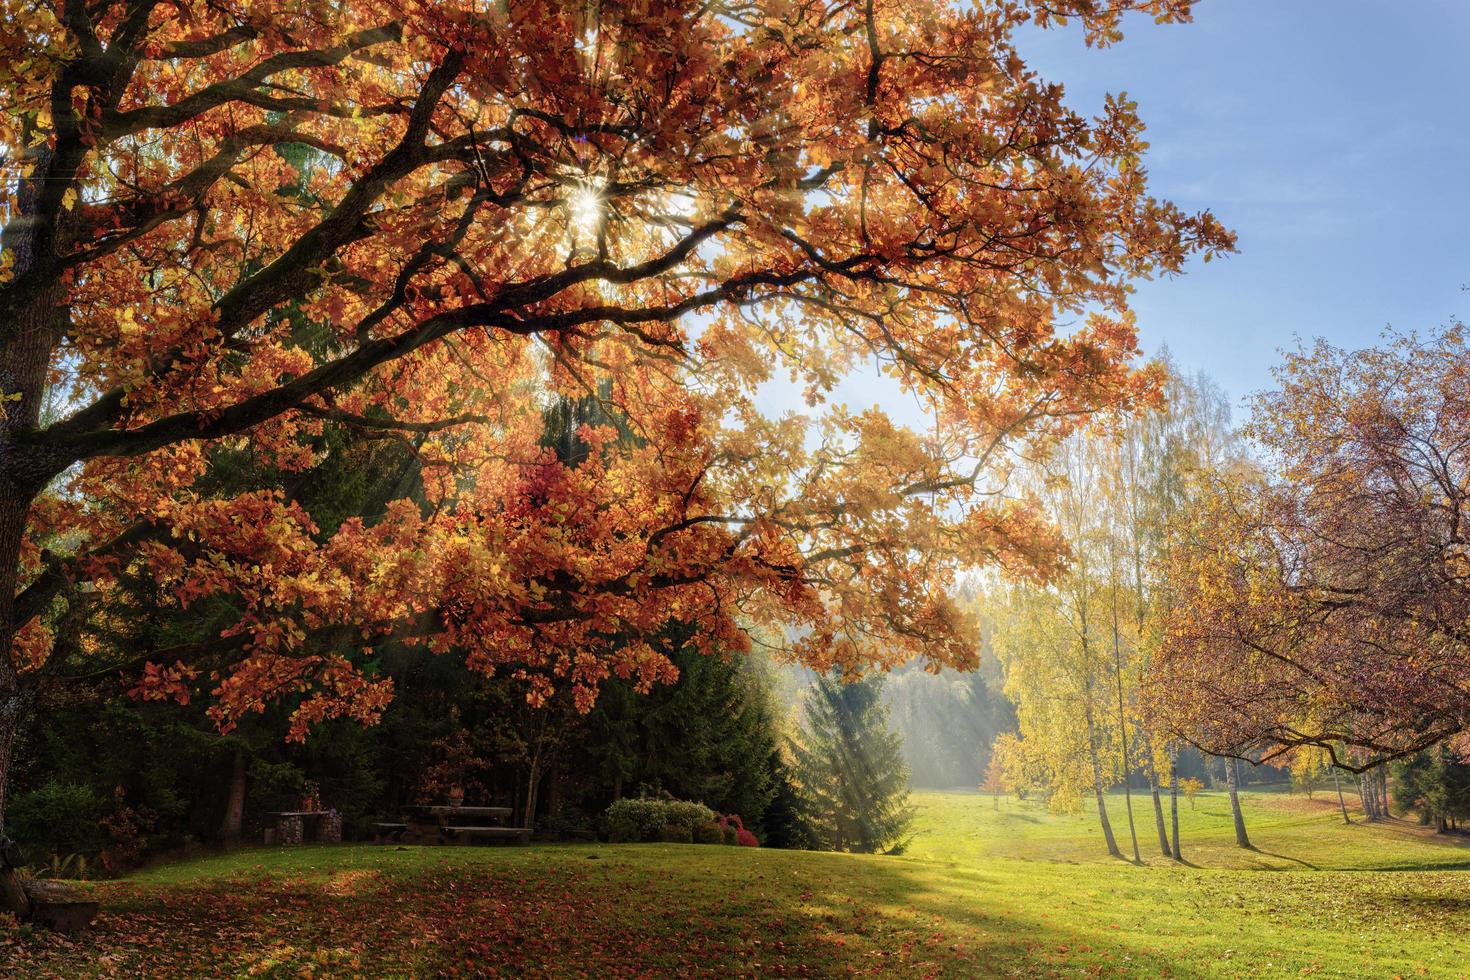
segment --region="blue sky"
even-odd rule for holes
[[[1106,92],[1125,91],[1138,102],[1153,146],[1146,160],[1155,193],[1191,209],[1209,207],[1239,235],[1239,254],[1207,265],[1195,262],[1184,277],[1140,284],[1135,303],[1147,349],[1167,343],[1183,367],[1206,370],[1236,399],[1271,385],[1270,368],[1296,337],[1322,336],[1344,347],[1373,345],[1385,328],[1429,330],[1470,312],[1470,145],[1470,0],[1201,0],[1192,25],[1156,27],[1146,18],[1135,18],[1125,42],[1101,51],[1086,49],[1076,30],[1027,33],[1022,51],[1044,78],[1064,82],[1073,108],[1091,113]]]

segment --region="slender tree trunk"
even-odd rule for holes
[[[1157,832],[1162,854],[1165,858],[1172,857],[1162,806],[1157,773],[1154,763],[1153,747],[1150,738],[1145,734],[1143,746],[1145,771],[1149,785]]]
[[[225,811],[221,826],[221,836],[226,844],[237,844],[241,840],[246,786],[246,770],[244,749],[237,747],[233,754],[231,775]]]
[[[1177,767],[1177,753],[1173,753],[1174,758],[1171,760],[1173,768],[1170,791],[1170,805],[1172,828],[1172,858],[1176,861],[1183,861],[1180,838],[1178,797],[1179,793],[1179,777]]]
[[[532,755],[526,795],[526,802],[522,826],[528,830],[534,829],[535,817],[539,785],[541,774],[540,766],[541,756],[539,747]]]
[[[1088,741],[1094,778],[1095,796],[1099,819],[1109,854],[1118,858],[1123,857],[1117,845],[1107,812],[1103,785],[1101,765],[1098,750],[1095,728],[1089,710],[1088,717]]]
[[[1236,841],[1241,848],[1251,848],[1244,821],[1238,797],[1238,783],[1237,760],[1233,757],[1225,758],[1227,786],[1232,809]]]
[[[1121,744],[1122,762],[1121,768],[1125,795],[1125,806],[1133,852],[1133,859],[1136,864],[1141,862],[1131,797],[1130,772],[1126,716],[1122,677],[1120,645],[1118,632],[1115,587],[1114,592],[1114,618],[1115,676],[1117,699],[1118,720]]]
[[[1163,810],[1161,796],[1156,773],[1150,764],[1147,773],[1156,828],[1162,855],[1167,858],[1172,856],[1169,841]]]
[[[1352,824],[1346,807],[1340,781],[1338,769],[1334,766],[1332,770],[1337,796],[1339,801],[1341,814],[1346,824]]]
[[[1388,790],[1388,772],[1385,766],[1379,769],[1379,776],[1378,783],[1380,795],[1382,813],[1385,818],[1392,818],[1391,802]]]
[[[1368,788],[1369,777],[1367,773],[1360,773],[1357,777],[1358,787],[1361,807],[1363,811],[1365,821],[1370,822],[1374,820],[1373,807]]]

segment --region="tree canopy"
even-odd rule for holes
[[[1362,770],[1454,737],[1470,724],[1466,669],[1464,509],[1467,497],[1467,404],[1463,381],[1470,359],[1460,327],[1429,338],[1393,336],[1381,347],[1349,352],[1320,341],[1288,356],[1277,375],[1279,390],[1258,397],[1247,432],[1257,449],[1260,466],[1236,466],[1214,474],[1181,530],[1177,601],[1154,677],[1154,698],[1177,726],[1212,752],[1278,754],[1297,746],[1320,745],[1340,767]]]
[[[653,684],[673,669],[655,637],[671,619],[693,624],[707,647],[744,648],[739,618],[800,626],[792,653],[818,668],[916,656],[963,666],[974,660],[973,629],[946,592],[956,567],[977,562],[1044,576],[1061,550],[1037,514],[986,477],[1005,448],[1154,396],[1159,378],[1137,369],[1127,283],[1233,246],[1210,213],[1188,214],[1149,195],[1135,106],[1114,98],[1088,119],[1025,65],[1011,38],[1021,24],[1078,16],[1093,43],[1113,42],[1128,11],[1186,20],[1188,0],[1031,0],[957,8],[939,3],[355,3],[120,0],[52,6],[7,2],[0,51],[0,216],[0,651],[0,774],[33,684],[98,659],[95,630],[120,571],[144,569],[181,608],[214,597],[235,611],[217,637],[172,647],[145,644],[109,666],[142,670],[139,695],[181,699],[207,692],[222,728],[277,697],[294,699],[293,735],[328,717],[376,718],[392,691],[371,664],[383,640],[421,640],[480,669],[519,671],[534,701],[568,685],[584,707],[611,674]],[[323,530],[295,502],[292,488],[321,460],[321,438],[340,429],[403,443],[422,469],[424,494]],[[873,362],[944,420],[943,436],[919,437],[874,412],[830,406],[810,420],[761,412],[762,383],[789,373],[818,404],[848,372]],[[572,470],[538,443],[543,399],[603,392],[634,441],[603,424],[582,427],[589,457]],[[276,485],[221,493],[203,478],[220,452],[246,453],[282,474]]]

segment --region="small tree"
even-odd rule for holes
[[[888,727],[888,710],[883,701],[881,676],[873,675],[847,684],[834,675],[823,675],[808,689],[804,702],[805,729],[794,749],[803,812],[813,840],[819,846],[839,851],[898,853],[910,838],[913,809],[909,804],[908,770],[903,760],[901,738]]]
[[[1179,788],[1184,794],[1192,810],[1195,808],[1195,798],[1197,793],[1203,788],[1203,784],[1199,779],[1192,777],[1187,777],[1179,780]]]
[[[1306,746],[1292,753],[1290,769],[1293,784],[1312,798],[1322,776],[1328,768],[1328,760],[1324,749],[1314,746]]]
[[[991,794],[994,806],[998,809],[999,801],[1002,795],[1007,789],[1004,767],[1004,761],[999,754],[992,753],[980,789]]]

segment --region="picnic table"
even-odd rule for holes
[[[400,823],[377,823],[376,828],[380,840],[404,841],[424,843],[465,843],[475,840],[496,841],[525,844],[530,842],[530,829],[506,825],[513,815],[511,807],[485,806],[422,805],[406,807]]]
[[[341,841],[341,816],[334,810],[298,810],[274,812],[268,815],[276,818],[275,835],[277,843],[284,845],[300,845],[306,840],[305,825],[308,819],[316,822],[314,840],[326,843],[337,843]]]

